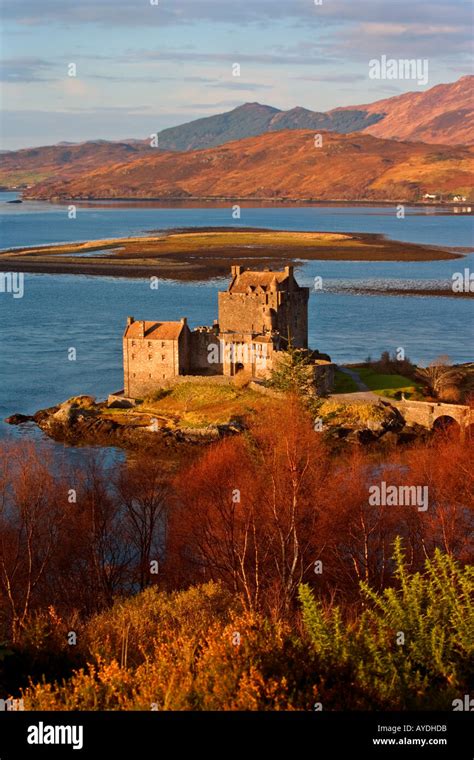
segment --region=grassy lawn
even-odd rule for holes
[[[403,392],[408,398],[417,394],[420,390],[421,386],[410,378],[395,374],[381,374],[368,367],[355,367],[355,370],[359,375],[362,381],[375,393],[392,398],[397,394]]]
[[[170,424],[188,427],[200,427],[212,424],[223,424],[233,419],[245,417],[256,413],[273,402],[270,398],[248,388],[238,388],[232,385],[221,385],[210,382],[202,384],[184,383],[176,386],[163,394],[161,398],[150,397],[145,399],[142,405],[138,407],[137,412],[155,414],[160,417],[168,419]]]
[[[337,369],[335,372],[334,385],[333,393],[348,393],[357,392],[358,390],[357,386],[353,379],[349,376]]]
[[[378,401],[374,403],[355,402],[341,402],[335,398],[332,398],[324,401],[319,410],[320,415],[328,424],[335,425],[340,425],[350,427],[356,425],[367,425],[372,421],[382,421],[390,418],[390,412],[383,406],[378,404]]]

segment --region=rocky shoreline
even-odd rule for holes
[[[182,427],[170,429],[161,424],[158,419],[149,414],[125,416],[124,420],[116,420],[107,415],[108,409],[106,402],[96,403],[95,398],[90,396],[80,396],[51,407],[40,410],[32,415],[14,414],[6,418],[5,422],[12,425],[19,425],[28,422],[33,422],[49,437],[56,441],[76,445],[84,445],[91,444],[107,446],[132,447],[148,447],[156,444],[158,438],[161,443],[171,446],[177,443],[200,444],[218,440],[224,436],[239,433],[243,428],[239,422],[232,421],[224,425],[210,425],[198,428]]]
[[[180,448],[186,444],[194,446],[212,443],[226,436],[242,433],[246,426],[239,420],[232,420],[223,424],[211,424],[200,427],[175,426],[171,428],[161,419],[148,412],[111,409],[106,402],[97,402],[93,396],[79,396],[56,405],[39,411],[32,415],[16,413],[5,419],[6,424],[17,425],[33,422],[51,439],[74,446],[93,445],[125,448]],[[322,417],[321,431],[330,445],[337,447],[348,445],[387,445],[394,446],[413,443],[417,440],[426,440],[432,432],[418,425],[408,427],[400,412],[384,400],[371,405],[373,410],[366,419],[357,420],[357,414],[342,419],[333,413]],[[357,410],[357,403],[351,406]],[[315,422],[315,431],[319,429]]]

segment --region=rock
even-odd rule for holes
[[[379,439],[371,429],[365,428],[366,429],[353,430],[346,436],[345,440],[350,443],[354,443],[363,445],[367,445]]]
[[[5,421],[7,424],[16,425],[22,424],[31,421],[35,421],[33,416],[16,413],[6,418]]]
[[[73,407],[77,407],[85,409],[89,409],[96,406],[96,397],[89,395],[81,395],[72,397],[59,406],[64,406],[69,405]]]
[[[399,441],[399,433],[392,431],[387,431],[378,439],[385,445],[390,446],[394,446],[398,445]]]

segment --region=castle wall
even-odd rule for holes
[[[308,316],[307,305],[309,297],[309,292],[307,288],[303,288],[289,293],[283,293],[280,307],[276,313],[275,328],[283,338],[287,338],[289,332],[294,347],[301,348],[308,348],[307,338],[308,332]]]
[[[257,341],[253,342],[250,336],[244,334],[233,333],[222,336],[222,345],[221,349],[223,360],[223,371],[224,375],[235,376],[240,370],[250,374],[256,378],[265,378],[269,376],[272,368],[272,363],[274,347],[271,342],[262,343]]]
[[[218,293],[219,325],[223,333],[232,332],[263,333],[274,330],[278,331],[283,339],[287,339],[289,334],[295,347],[307,348],[308,319],[307,306],[310,291],[306,288],[300,288],[290,280],[291,284],[288,290],[271,290],[266,293],[242,293],[222,292]]]
[[[181,332],[178,340],[148,340],[146,336],[142,339],[123,338],[124,372],[124,392],[127,397],[136,398],[142,398],[156,390],[162,382],[179,374],[185,374],[189,368],[189,328],[185,327]]]
[[[222,365],[220,348],[218,336],[214,330],[198,330],[191,331],[190,338],[190,372],[193,372],[212,375],[217,374],[222,374],[223,369]]]
[[[273,328],[273,318],[272,309],[276,309],[277,303],[276,298],[272,298],[267,294],[250,294],[240,293],[218,292],[219,325],[221,332],[235,332],[260,333]]]

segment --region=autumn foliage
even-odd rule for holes
[[[0,697],[24,692],[28,708],[50,709],[310,709],[322,700],[327,709],[445,708],[467,684],[473,647],[472,596],[473,510],[470,442],[446,434],[434,436],[426,443],[382,452],[352,446],[334,454],[297,398],[288,397],[264,410],[242,434],[217,441],[171,475],[151,453],[136,452],[126,463],[110,467],[93,454],[77,468],[59,461],[35,445],[4,444],[0,451],[0,642]],[[429,489],[429,508],[422,512],[415,504],[393,506],[369,504],[369,487],[381,482]],[[407,642],[399,646],[394,638],[401,630]],[[374,661],[364,669],[356,663]]]

